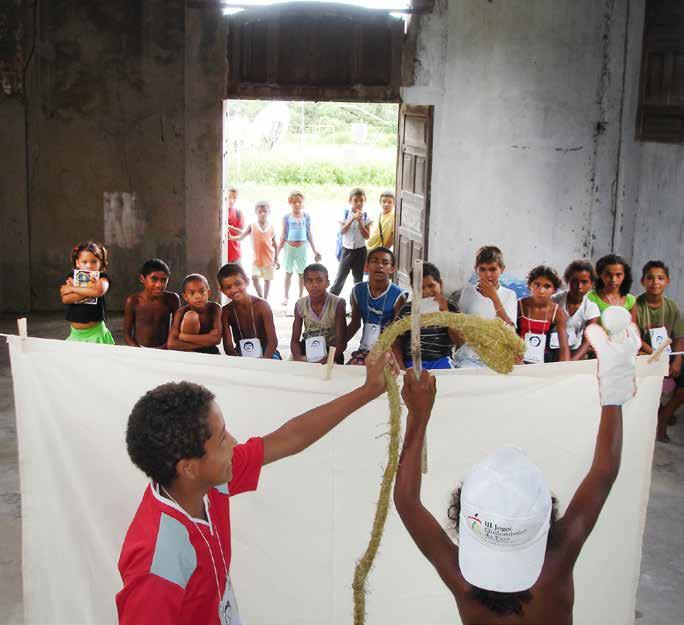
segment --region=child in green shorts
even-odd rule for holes
[[[295,190],[290,193],[288,200],[290,211],[283,219],[283,230],[276,254],[276,258],[284,247],[285,293],[282,305],[286,307],[288,303],[292,274],[297,273],[299,277],[299,298],[302,297],[304,288],[303,273],[307,265],[307,241],[311,246],[316,262],[321,261],[321,256],[316,249],[312,236],[310,216],[303,209],[304,196],[301,192]]]
[[[111,333],[105,324],[106,314],[105,296],[110,284],[107,268],[107,249],[102,245],[91,240],[79,244],[73,248],[71,256],[73,271],[67,277],[64,285],[60,287],[61,300],[66,306],[66,319],[71,323],[71,331],[67,339],[73,341],[109,344],[115,344]]]

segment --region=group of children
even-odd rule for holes
[[[589,325],[600,323],[600,314],[609,306],[625,307],[641,331],[641,353],[650,354],[670,337],[677,353],[684,349],[684,323],[676,303],[664,295],[669,281],[669,268],[661,261],[649,261],[643,268],[641,282],[645,292],[636,297],[630,293],[632,280],[630,264],[614,253],[603,257],[593,266],[588,260],[574,260],[564,272],[565,291],[557,271],[543,264],[532,269],[527,278],[530,295],[519,299],[514,291],[499,283],[505,267],[502,251],[493,245],[479,248],[475,261],[476,282],[447,299],[438,267],[424,262],[422,290],[425,309],[465,313],[489,319],[497,318],[514,329],[525,342],[524,364],[585,359],[594,355],[583,330]],[[216,278],[219,289],[229,301],[223,308],[211,300],[212,291],[206,276],[191,273],[182,281],[183,306],[177,295],[166,290],[170,271],[164,260],[150,259],[142,265],[140,279],[143,289],[125,300],[124,337],[129,346],[218,354],[220,342],[226,355],[281,360],[272,310],[266,299],[248,294],[249,277],[240,263],[227,263],[220,268]],[[358,281],[351,291],[351,318],[347,324],[347,303],[333,291],[326,267],[318,262],[302,268],[302,282],[308,294],[296,301],[290,344],[292,360],[325,364],[331,348],[335,347],[335,362],[342,365],[348,344],[361,331],[358,347],[348,355],[347,364],[362,365],[386,325],[412,311],[407,292],[391,281],[397,265],[393,251],[381,245],[363,254],[367,281]],[[105,296],[109,285],[106,248],[92,241],[75,246],[72,255],[74,270],[60,290],[72,328],[69,340],[114,343],[105,323]],[[485,366],[459,333],[445,328],[424,328],[421,332],[422,359],[425,369],[443,369]],[[660,411],[657,440],[668,442],[667,428],[684,399],[684,378],[681,355],[672,356],[666,389],[672,396]],[[397,338],[391,351],[402,370],[413,366],[409,333]],[[83,283],[82,274],[91,280]]]
[[[282,254],[285,277],[285,295],[282,305],[287,307],[293,273],[299,277],[299,298],[303,297],[304,281],[304,271],[308,265],[308,247],[310,246],[316,263],[320,262],[321,256],[317,249],[313,238],[310,214],[304,210],[304,194],[294,189],[288,196],[289,212],[283,216],[280,239],[277,243],[275,228],[269,220],[271,209],[269,202],[260,201],[255,204],[256,221],[246,226],[243,213],[237,208],[238,190],[232,186],[228,191],[227,223],[228,263],[240,263],[242,258],[241,241],[250,236],[253,249],[253,262],[251,270],[251,279],[258,296],[267,300],[276,269],[280,269],[279,258]],[[367,252],[381,246],[391,249],[394,238],[394,211],[395,197],[392,191],[383,191],[380,196],[380,211],[376,221],[370,218],[364,208],[366,201],[365,191],[358,187],[351,190],[349,196],[349,207],[345,209],[338,223],[339,227],[337,246],[338,273],[330,292],[339,296],[351,271],[355,283],[362,281]]]

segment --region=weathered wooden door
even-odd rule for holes
[[[397,281],[400,286],[406,287],[410,284],[409,273],[415,258],[427,259],[427,244],[429,217],[431,168],[433,106],[402,105],[400,110],[398,145],[396,210],[395,249],[397,256]]]

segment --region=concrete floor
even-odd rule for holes
[[[684,469],[684,411],[680,411],[680,422],[669,431],[673,443],[666,445],[656,443],[650,496],[643,547],[643,555],[635,618],[636,625],[681,625],[684,621]],[[17,625],[23,623],[21,568],[21,510],[14,406],[8,350],[3,344],[0,348],[0,625]],[[33,314],[29,321],[29,334],[33,336],[62,339],[67,335],[67,325],[60,314]],[[281,316],[276,315],[276,329],[281,340],[280,351],[287,357],[291,318]],[[122,317],[113,315],[108,323],[117,343],[122,343]],[[16,333],[16,323],[14,317],[0,317],[0,333]]]

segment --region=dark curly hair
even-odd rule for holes
[[[216,396],[203,386],[185,382],[163,384],[149,391],[136,402],[129,417],[126,435],[127,450],[132,462],[153,480],[164,486],[169,486],[176,476],[176,463],[183,458],[200,458],[205,454],[204,444],[211,435],[208,424],[209,404]]]
[[[589,272],[592,283],[596,283],[597,277],[593,264],[589,260],[583,259],[575,259],[566,268],[564,274],[564,280],[567,285],[570,281],[575,273],[580,272]]]
[[[82,251],[88,251],[98,258],[100,262],[100,271],[106,271],[108,266],[108,252],[104,245],[101,244],[94,241],[89,240],[81,242],[72,248],[71,257],[72,266],[76,268],[76,262],[79,256]]]
[[[528,286],[537,279],[541,277],[547,278],[553,285],[556,291],[559,289],[562,283],[558,273],[551,267],[544,265],[539,265],[531,270],[527,277],[527,282]]]
[[[471,585],[470,596],[481,605],[500,616],[522,615],[524,603],[529,603],[533,597],[530,590],[508,593],[487,590]],[[450,522],[450,528],[458,535],[462,485],[462,482],[452,494],[447,514]],[[547,550],[555,547],[558,543],[558,499],[552,495],[552,506],[549,530],[547,540]]]
[[[601,275],[607,266],[612,265],[622,265],[624,272],[624,279],[620,287],[620,294],[625,297],[630,291],[633,280],[631,267],[621,256],[614,254],[609,254],[600,258],[596,264],[596,272],[598,276],[596,282],[595,289],[598,294],[605,288],[605,284],[601,278]]]

